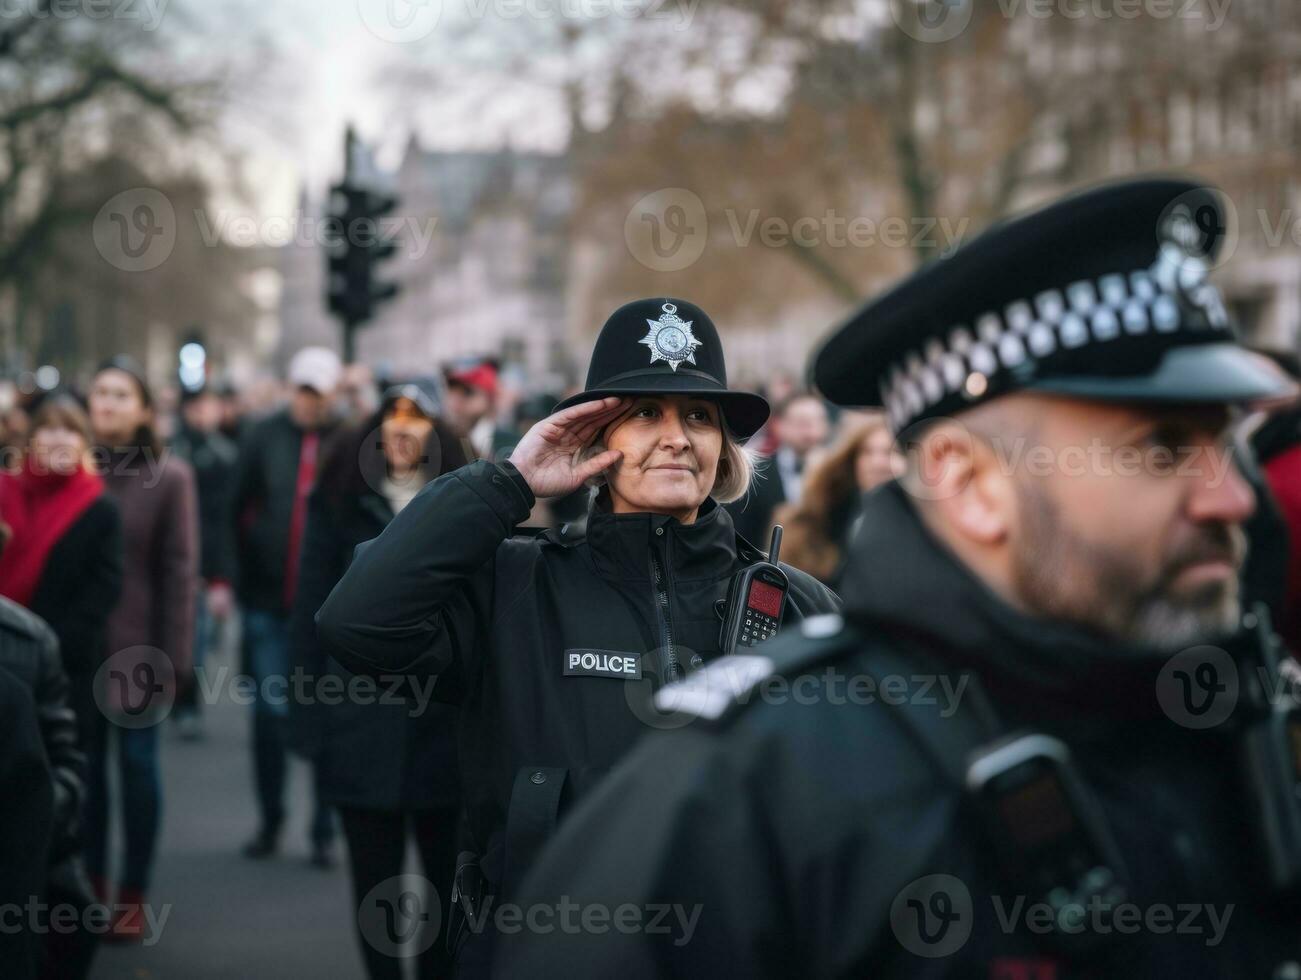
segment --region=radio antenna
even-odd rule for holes
[[[783,533],[782,525],[778,524],[773,527],[768,556],[768,562],[777,563]]]

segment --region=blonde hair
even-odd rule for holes
[[[755,453],[736,439],[725,423],[720,423],[722,443],[714,484],[708,495],[720,504],[730,503],[743,497],[747,492],[753,478],[755,463]],[[580,464],[607,450],[602,438],[579,453],[576,461]],[[605,473],[601,473],[587,481],[589,487],[598,488],[608,483]]]

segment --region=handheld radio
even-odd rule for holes
[[[1044,734],[1029,734],[1009,738],[972,755],[966,777],[967,789],[985,821],[996,856],[1009,884],[1034,901],[1051,908],[1053,939],[1066,948],[1081,950],[1100,943],[1101,938],[1111,933],[1110,922],[1116,907],[1126,901],[1129,891],[1126,869],[1100,807],[1074,768],[1067,745]],[[1087,916],[1095,911],[1108,926],[1091,932]]]
[[[725,605],[726,610],[720,634],[720,650],[724,656],[753,647],[775,635],[780,627],[789,585],[788,579],[777,563],[783,530],[778,524],[773,530],[767,560],[752,564],[736,574],[729,584]]]

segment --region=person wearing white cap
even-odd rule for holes
[[[337,354],[323,346],[300,349],[290,361],[287,376],[292,389],[288,406],[254,425],[242,446],[232,514],[237,541],[239,598],[243,612],[244,662],[257,683],[253,723],[254,772],[260,812],[260,828],[243,852],[251,858],[266,858],[277,852],[284,815],[284,793],[287,765],[287,699],[265,697],[287,683],[289,672],[288,622],[299,574],[299,553],[320,447],[335,427],[333,400],[344,369]],[[312,861],[320,867],[332,864],[333,825],[329,810],[317,803],[311,829]]]

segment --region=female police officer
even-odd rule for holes
[[[432,481],[357,558],[318,614],[318,633],[327,650],[353,672],[413,675],[436,676],[438,696],[461,704],[461,751],[468,828],[487,896],[475,910],[471,873],[459,868],[456,899],[464,912],[489,916],[484,939],[533,855],[569,805],[591,787],[644,732],[673,723],[656,714],[649,695],[661,684],[682,677],[719,654],[720,605],[732,575],[764,556],[738,536],[720,505],[745,494],[752,469],[739,443],[761,427],[770,411],[761,395],[727,390],[723,354],[715,328],[703,311],[682,299],[630,302],[610,316],[597,339],[585,390],[561,403],[550,417],[532,427],[505,463],[477,462]],[[538,497],[559,496],[603,476],[584,529],[566,526],[534,538],[512,536]],[[810,576],[786,567],[790,582],[785,621],[835,610],[838,599]],[[481,973],[491,944],[475,938],[457,956],[462,972]]]

